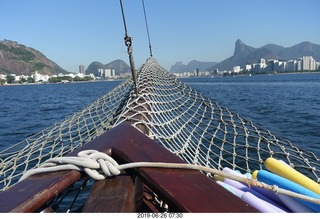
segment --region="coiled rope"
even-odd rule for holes
[[[80,152],[79,152],[77,157],[61,157],[49,159],[42,165],[38,168],[29,170],[18,180],[21,181],[28,177],[36,174],[53,172],[65,170],[73,170],[82,171],[89,175],[92,178],[96,180],[102,180],[112,176],[116,176],[120,174],[121,170],[146,167],[157,168],[186,169],[197,170],[234,180],[247,184],[249,187],[254,186],[273,191],[277,194],[279,193],[297,198],[320,205],[320,199],[318,199],[303,195],[280,188],[275,185],[268,185],[254,179],[250,179],[237,176],[215,169],[194,164],[169,163],[155,162],[136,162],[119,165],[113,158],[106,154],[95,150],[85,150]]]

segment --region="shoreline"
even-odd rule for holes
[[[25,85],[29,86],[34,85],[43,85],[60,84],[68,84],[85,83],[89,83],[106,82],[121,81],[124,79],[115,79],[113,80],[103,80],[87,81],[72,81],[64,83],[65,82],[53,83],[41,83],[43,82],[37,83],[21,83],[5,84],[0,84],[0,88],[2,86],[18,86]]]
[[[227,77],[242,76],[246,76],[250,77],[255,76],[267,75],[271,76],[276,75],[283,75],[306,74],[320,74],[320,71],[315,71],[317,72],[290,72],[270,73],[250,74],[239,74],[219,75],[215,75],[203,76],[199,76],[179,77],[176,78],[197,78],[216,77]],[[72,81],[68,82],[48,83],[41,83],[43,82],[37,83],[22,83],[4,84],[0,84],[0,88],[2,86],[11,86],[30,85],[40,85],[57,84],[61,84],[80,83],[89,83],[106,82],[121,81],[126,79],[114,79],[112,80],[104,80],[84,81]],[[175,73],[170,73],[173,74]]]
[[[234,77],[243,76],[247,76],[249,77],[254,76],[271,75],[269,76],[276,75],[283,75],[304,74],[320,74],[320,71],[315,71],[317,72],[291,72],[285,73],[287,72],[271,73],[266,73],[250,74],[251,73],[245,74],[237,74],[217,75],[199,76],[192,76],[176,77],[179,78],[198,78],[215,77],[231,77],[236,76]]]

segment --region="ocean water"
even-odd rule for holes
[[[85,107],[105,94],[122,82],[120,81],[107,81],[103,82],[89,82],[79,83],[57,84],[18,85],[8,86],[0,86],[0,149],[17,143],[60,121]]]
[[[223,106],[245,118],[252,121],[257,125],[272,132],[276,136],[281,137],[290,141],[301,149],[315,153],[318,157],[320,154],[320,73],[306,73],[304,74],[288,74],[266,75],[226,77],[202,78],[188,78],[182,79],[186,84]]]
[[[253,121],[256,125],[269,130],[275,135],[289,140],[301,149],[310,151],[320,156],[320,73],[311,73],[309,74],[286,74],[272,75],[224,77],[204,78],[185,78],[181,80],[207,97],[247,119]],[[6,86],[0,86],[0,149],[15,144],[48,127],[90,104],[118,85],[122,81],[112,81],[110,82],[95,82],[60,84]]]

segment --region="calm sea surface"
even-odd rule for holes
[[[269,130],[275,135],[289,140],[300,148],[314,153],[320,157],[320,73],[310,73],[308,74],[286,74],[250,76],[225,77],[205,78],[188,78],[181,80],[190,86],[221,105],[249,120],[253,121],[256,125]]]
[[[207,97],[234,112],[252,121],[259,126],[270,130],[273,134],[287,139],[302,149],[311,151],[320,157],[320,72],[310,74],[299,74],[248,76],[203,78],[186,78],[181,80]],[[96,82],[61,84],[5,86],[0,86],[0,149],[15,144],[63,119],[88,105],[118,85],[122,81],[113,81],[111,82]]]
[[[120,81],[110,81],[106,82],[93,82],[79,83],[57,84],[49,84],[6,86],[0,86],[0,149],[17,143],[60,121],[85,107],[105,94],[122,82]]]

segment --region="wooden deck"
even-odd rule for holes
[[[177,212],[199,212],[203,213],[216,212],[257,212],[257,210],[247,204],[239,198],[221,187],[199,171],[192,170],[147,168],[138,168],[140,169],[130,170],[116,177],[96,182],[87,200],[83,209],[84,212],[127,212],[146,211],[155,210],[143,199],[145,188],[151,190],[159,196],[163,201],[169,205],[170,211]],[[102,135],[69,154],[68,156],[76,156],[79,151],[93,149],[109,154],[119,163],[138,162],[148,161],[149,162],[164,162],[185,163],[184,161],[161,146],[127,123],[123,123],[118,126],[108,131]],[[0,212],[34,212],[54,197],[66,187],[81,178],[81,173],[74,171],[63,171],[58,173],[43,174],[29,177],[16,185],[5,191],[0,193]]]

